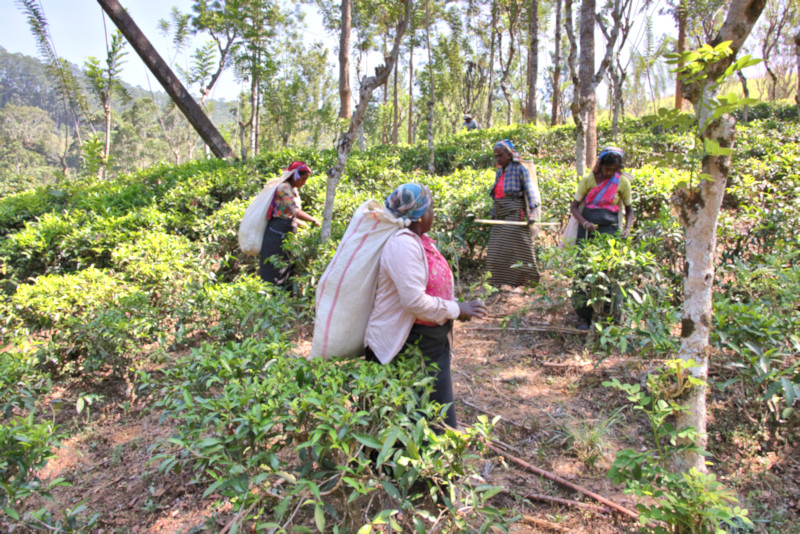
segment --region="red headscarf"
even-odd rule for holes
[[[298,179],[301,172],[307,172],[311,173],[311,169],[304,162],[300,161],[293,161],[286,170],[289,171],[294,171],[293,176],[294,181]]]

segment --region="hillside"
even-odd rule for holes
[[[665,427],[610,383],[628,384],[669,407],[679,376],[664,369],[679,347],[684,237],[669,198],[690,179],[687,168],[667,166],[663,154],[686,151],[688,136],[628,120],[618,140],[631,176],[636,219],[630,240],[612,238],[582,247],[556,247],[576,185],[572,161],[575,129],[516,126],[460,133],[436,143],[436,175],[428,175],[426,146],[379,146],[352,154],[337,193],[332,241],[321,245],[317,228],[301,228],[287,247],[297,268],[290,291],[280,291],[255,276],[256,260],[239,252],[235,232],[250,199],[291,160],[305,160],[315,172],[302,191],[304,209],[320,217],[325,195],[324,171],[337,157],[333,150],[290,149],[266,153],[248,162],[203,161],[150,167],[105,181],[88,178],[33,189],[0,199],[3,350],[0,354],[0,481],[1,526],[11,528],[219,532],[373,532],[544,531],[609,533],[638,531],[636,521],[562,484],[578,485],[640,514],[649,506],[732,531],[795,533],[800,520],[797,399],[800,394],[800,285],[797,204],[800,200],[800,124],[785,108],[759,107],[762,118],[740,126],[718,236],[711,357],[709,444],[712,478],[698,477],[688,489],[659,470],[663,450],[672,450]],[[419,358],[411,355],[387,367],[361,361],[306,361],[313,329],[315,289],[356,207],[369,198],[382,199],[400,182],[424,181],[434,194],[435,220],[431,234],[453,270],[458,298],[485,298],[490,317],[455,325],[453,368],[456,406],[464,432],[435,433],[425,419],[440,421],[440,407],[422,402],[431,388]],[[494,141],[506,138],[535,160],[546,221],[559,223],[536,240],[542,284],[519,291],[493,291],[486,285],[484,261],[489,229],[473,220],[490,215]],[[594,288],[601,278],[616,289],[618,320],[602,319],[589,334],[575,329],[569,293],[575,282]],[[608,476],[626,463],[638,475],[616,486]],[[545,479],[509,459],[513,456],[557,476]],[[645,498],[636,494],[638,484],[652,484],[660,492]],[[608,125],[600,125],[599,146],[612,142]]]

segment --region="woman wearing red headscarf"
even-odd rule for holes
[[[314,217],[301,210],[298,190],[304,186],[311,173],[310,169],[304,162],[294,161],[284,172],[282,176],[284,180],[277,188],[271,205],[267,214],[268,224],[264,234],[260,255],[259,275],[265,281],[278,285],[283,285],[287,282],[292,270],[292,266],[289,262],[288,254],[282,248],[284,238],[288,233],[296,231],[298,220],[311,223],[319,226],[320,222]]]

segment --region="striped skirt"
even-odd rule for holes
[[[514,286],[536,285],[540,281],[532,241],[531,229],[525,226],[501,225],[493,225],[491,231],[488,246],[486,263],[487,269],[491,274],[490,282],[493,286],[498,287],[503,284]],[[525,207],[523,198],[506,197],[494,200],[494,219],[512,221],[525,221]]]

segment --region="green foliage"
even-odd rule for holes
[[[623,391],[634,410],[647,417],[651,427],[654,447],[640,451],[625,449],[618,453],[607,476],[616,484],[625,484],[625,492],[637,498],[641,524],[650,531],[663,534],[714,533],[726,532],[721,528],[723,524],[735,527],[743,523],[752,527],[747,510],[733,504],[737,502],[733,493],[718,482],[713,474],[705,474],[694,468],[685,473],[672,472],[669,463],[674,456],[690,452],[705,454],[696,444],[699,437],[695,428],[678,429],[670,422],[674,416],[688,410],[679,403],[680,396],[704,383],[690,375],[690,369],[696,365],[694,361],[669,360],[662,371],[648,375],[646,391],[638,384],[622,384],[615,378],[602,385]]]
[[[90,374],[108,366],[117,374],[125,373],[140,344],[151,338],[155,325],[148,297],[138,287],[123,281],[112,274],[91,267],[74,274],[59,276],[55,275],[39,277],[34,284],[20,286],[12,299],[17,314],[23,322],[23,326],[36,336],[45,336],[45,341],[38,349],[39,364],[55,374],[67,371],[81,371]]]
[[[63,484],[63,480],[57,479],[44,486],[35,473],[45,465],[48,459],[54,455],[53,448],[58,446],[57,427],[51,423],[36,423],[34,411],[25,416],[16,416],[0,422],[0,450],[4,451],[0,459],[0,510],[11,519],[19,520],[19,514],[16,509],[20,501],[35,493],[47,496],[47,489]]]
[[[428,530],[437,523],[447,530],[462,529],[467,525],[465,517],[456,511],[470,501],[476,506],[468,517],[470,524],[503,525],[502,514],[483,503],[498,489],[484,484],[469,462],[475,446],[481,447],[492,426],[486,419],[463,434],[448,430],[441,434],[433,433],[430,423],[440,424],[444,408],[429,401],[432,378],[425,375],[419,357],[401,358],[390,367],[361,361],[333,362],[286,357],[289,349],[278,325],[274,325],[267,340],[202,346],[168,372],[160,387],[147,375],[142,376],[142,388],[151,388],[166,416],[180,420],[179,434],[165,443],[165,452],[157,457],[160,471],[191,470],[197,483],[209,484],[204,495],[219,494],[233,499],[243,521],[256,516],[264,527],[284,529],[292,522],[291,511],[305,506],[314,511],[315,526],[322,532],[331,524],[354,531],[370,516],[373,524],[400,524],[395,514],[402,510],[404,527]],[[438,518],[428,511],[425,502],[444,507],[447,512]]]

